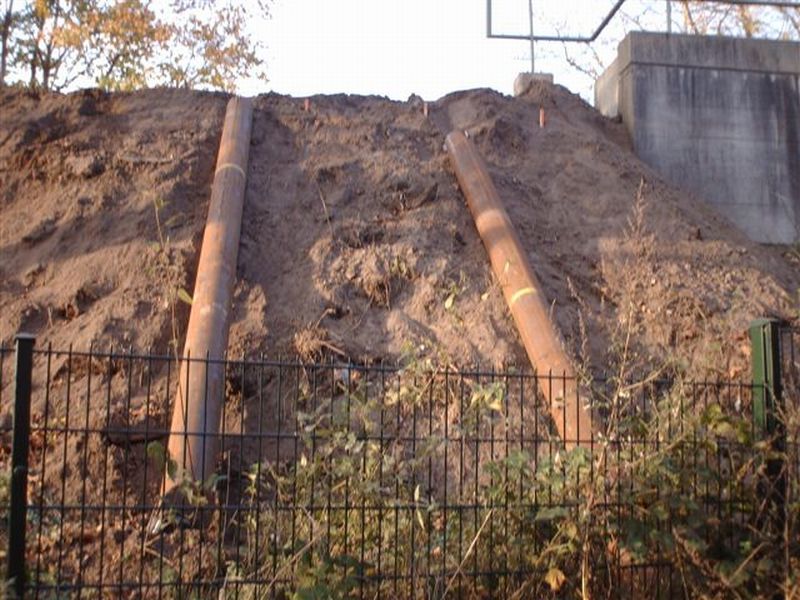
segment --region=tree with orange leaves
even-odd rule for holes
[[[173,0],[169,3],[156,3],[151,0],[31,0],[15,5],[14,0],[6,0],[1,32],[2,60],[0,67],[0,86],[11,78],[36,89],[61,90],[78,85],[95,85],[107,89],[133,89],[158,85],[232,90],[239,78],[245,75],[264,79],[264,64],[259,55],[261,44],[246,27],[254,16],[267,16],[267,6],[261,2],[255,5],[228,0]]]

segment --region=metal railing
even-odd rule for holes
[[[506,39],[539,42],[591,43],[596,41],[623,7],[627,0],[615,0],[591,33],[583,35],[565,34],[546,34],[536,33],[542,29],[534,22],[533,11],[533,4],[543,4],[534,0],[528,0],[529,12],[529,34],[500,33],[493,30],[493,0],[486,0],[486,37],[493,39]],[[796,0],[691,0],[691,4],[710,4],[740,6],[750,6],[780,8],[795,8],[800,9],[800,1]],[[663,4],[666,8],[666,30],[670,32],[672,27],[671,15],[673,0],[654,0],[654,4]]]
[[[23,339],[15,354],[0,349],[0,414],[7,415],[15,401],[13,460],[4,441],[0,458],[13,483],[1,500],[10,522],[0,533],[0,543],[8,544],[12,588],[28,597],[291,597],[531,597],[589,589],[618,597],[682,597],[691,586],[739,585],[756,593],[788,581],[783,557],[800,558],[796,519],[764,501],[768,455],[751,416],[754,386],[747,382],[693,382],[648,378],[637,381],[592,380],[587,403],[600,424],[590,447],[566,453],[536,387],[543,381],[557,392],[567,382],[557,374],[441,368],[411,356],[401,365],[306,364],[259,359],[225,361],[226,387],[217,475],[206,482],[183,481],[180,500],[163,501],[160,493],[164,470],[181,471],[167,451],[170,406],[179,384],[177,358],[150,354],[27,348]],[[782,475],[790,493],[797,494],[796,430],[790,431]],[[751,579],[715,583],[704,568],[712,560],[734,564]],[[12,395],[12,366],[31,377],[31,388]],[[13,432],[4,419],[3,439]],[[13,487],[22,476],[28,490]],[[31,415],[18,410],[26,402]]]

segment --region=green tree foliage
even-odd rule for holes
[[[20,82],[39,89],[62,90],[76,84],[96,85],[108,89],[125,90],[158,85],[232,90],[240,77],[265,78],[263,59],[259,58],[260,43],[247,28],[255,17],[268,15],[265,2],[241,3],[231,0],[172,0],[168,2],[139,0],[4,0],[2,28],[2,64],[0,83]]]

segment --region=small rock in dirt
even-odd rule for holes
[[[357,277],[357,284],[364,296],[369,300],[372,305],[379,306],[389,306],[392,295],[392,276],[384,258],[373,250],[369,250],[365,255],[359,266],[359,273]]]
[[[32,304],[25,307],[20,314],[20,320],[19,322],[20,328],[28,330],[35,330],[41,325],[44,320],[44,318],[42,307],[37,304]]]
[[[453,239],[455,243],[459,246],[466,246],[466,243],[461,233],[456,229],[454,229],[453,232]]]
[[[386,185],[389,190],[397,192],[404,192],[410,189],[412,186],[410,179],[410,175],[407,173],[391,173],[386,179]]]
[[[98,107],[98,101],[101,101],[107,98],[107,93],[101,89],[96,88],[94,89],[86,89],[80,92],[80,103],[78,107],[78,114],[82,116],[95,116],[101,113]]]
[[[326,307],[325,314],[330,318],[334,320],[338,320],[349,314],[349,311],[341,306],[337,305]]]
[[[36,263],[24,273],[22,280],[24,285],[27,287],[29,287],[33,285],[38,277],[44,270],[44,266],[40,263]]]
[[[346,266],[344,275],[347,280],[350,281],[354,280],[357,277],[358,271],[356,264],[352,262],[348,262]]]
[[[498,118],[491,130],[490,137],[493,145],[497,151],[501,152],[511,151],[515,152],[523,150],[527,144],[527,136],[524,130],[518,122],[503,118]]]
[[[50,236],[56,230],[56,218],[50,217],[41,222],[29,233],[23,236],[22,241],[28,244],[35,244]]]
[[[65,303],[60,311],[59,310],[60,314],[65,320],[70,321],[80,315],[80,308],[73,301]]]
[[[96,99],[90,95],[85,93],[80,105],[78,109],[78,114],[82,116],[93,116],[97,114]],[[86,90],[87,93],[90,90]]]
[[[80,155],[78,156],[70,156],[65,159],[65,166],[74,176],[88,179],[97,176],[104,172],[105,168],[102,158],[98,155]]]
[[[408,98],[407,103],[412,107],[422,107],[424,103],[424,99],[416,94],[412,93]]]
[[[354,196],[354,192],[349,186],[345,185],[335,190],[328,195],[327,202],[330,211],[332,207],[347,205]]]
[[[433,183],[425,187],[421,193],[409,198],[404,204],[406,209],[415,209],[435,200],[438,194],[438,182],[433,182]]]
[[[347,246],[354,249],[360,249],[381,242],[385,233],[381,230],[379,225],[366,225],[362,226],[358,225],[344,228],[342,235],[342,239]]]

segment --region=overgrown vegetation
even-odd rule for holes
[[[780,592],[790,599],[800,593],[800,540],[797,437],[800,427],[796,406],[782,414],[790,442],[783,450],[771,438],[753,427],[749,387],[719,383],[697,384],[680,380],[635,382],[613,379],[593,382],[593,404],[604,419],[592,447],[566,451],[551,431],[545,405],[531,406],[534,381],[518,374],[457,374],[410,353],[399,373],[308,373],[295,412],[287,411],[277,429],[285,432],[285,447],[269,460],[254,463],[241,475],[241,507],[206,542],[210,549],[218,543],[213,536],[221,535],[228,547],[220,598],[292,597],[296,599],[423,595],[427,597],[607,597],[686,597],[769,598]],[[333,387],[322,394],[320,380],[330,380]],[[235,481],[225,481],[226,495],[237,487]],[[203,492],[192,494],[205,507]],[[786,485],[783,496],[774,486]]]
[[[749,418],[720,404],[722,388],[697,388],[681,383],[640,387],[643,408],[630,386],[618,387],[607,400],[608,421],[594,448],[564,452],[545,430],[537,431],[534,447],[479,448],[481,439],[502,440],[514,426],[509,409],[509,385],[473,385],[464,412],[444,432],[439,424],[420,439],[412,454],[393,431],[385,440],[387,403],[402,402],[412,414],[447,396],[444,372],[421,378],[414,371],[401,374],[396,393],[368,401],[365,386],[351,393],[347,409],[326,402],[299,416],[300,456],[296,463],[255,465],[249,475],[248,499],[260,507],[257,518],[247,518],[249,556],[244,572],[269,573],[276,587],[293,590],[297,598],[343,597],[360,592],[408,595],[413,589],[432,597],[469,596],[541,597],[556,593],[571,597],[601,597],[614,590],[636,597],[679,595],[721,597],[769,597],[780,589],[790,597],[798,591],[799,551],[795,470],[784,472],[791,483],[785,522],[770,499],[767,465],[771,459],[797,466],[796,447],[778,458],[769,441],[756,435]],[[450,474],[458,469],[479,468],[460,482]],[[406,432],[413,440],[423,432]],[[796,432],[796,417],[788,418]]]
[[[246,399],[264,419],[242,435],[228,428],[224,445],[227,467],[204,483],[186,481],[158,438],[140,446],[111,446],[115,462],[126,464],[147,460],[144,479],[126,479],[122,501],[96,496],[103,513],[38,512],[38,504],[55,509],[66,500],[59,488],[33,489],[32,587],[47,595],[101,583],[135,593],[172,597],[259,598],[433,597],[583,598],[622,597],[770,598],[780,592],[790,599],[800,593],[800,489],[798,445],[800,414],[791,402],[780,416],[786,430],[784,447],[753,424],[750,386],[724,382],[692,383],[683,379],[633,378],[625,368],[588,386],[599,424],[592,446],[566,451],[554,432],[547,407],[537,396],[538,381],[530,374],[457,371],[445,366],[446,358],[421,358],[409,346],[401,368],[317,365],[230,364],[230,374],[241,382],[228,407]],[[164,467],[179,483],[183,498],[206,517],[193,521],[184,511],[154,510]],[[49,445],[60,464],[63,441],[56,422],[50,422]],[[82,502],[100,493],[97,482],[79,495]],[[797,398],[796,380],[788,378],[785,398]],[[79,542],[81,563],[66,560]]]

